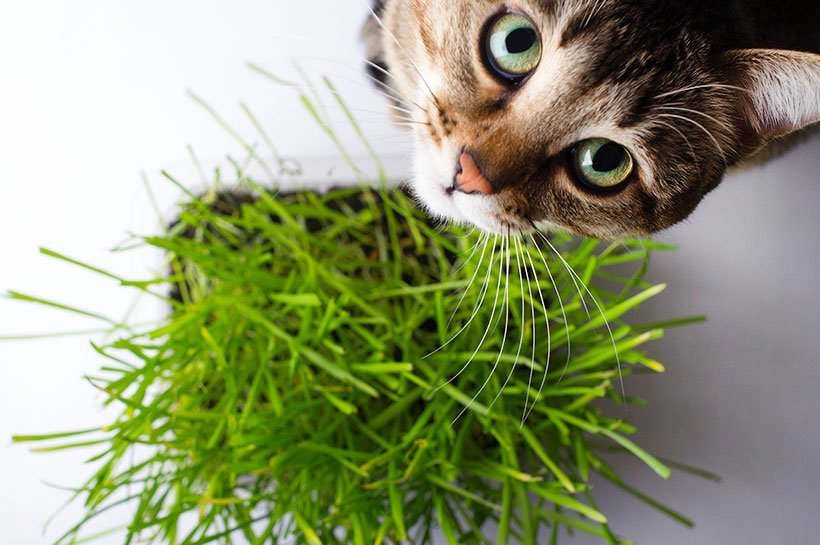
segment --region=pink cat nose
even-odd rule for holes
[[[483,174],[470,153],[463,152],[459,159],[460,166],[455,177],[454,189],[468,194],[479,193],[485,195],[493,195],[495,191],[492,185]]]

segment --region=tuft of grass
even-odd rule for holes
[[[449,544],[557,543],[564,530],[585,533],[611,544],[629,543],[616,535],[593,496],[592,478],[603,478],[686,525],[692,522],[624,482],[608,460],[612,452],[632,454],[665,479],[670,467],[629,439],[636,429],[618,416],[620,404],[641,402],[623,396],[622,378],[635,373],[658,373],[664,368],[643,351],[645,344],[662,336],[662,328],[631,325],[623,316],[664,289],[643,281],[648,251],[661,247],[647,240],[605,243],[558,234],[489,236],[431,225],[404,192],[378,187],[278,195],[260,188],[243,173],[246,193],[210,191],[200,198],[188,190],[174,226],[140,242],[168,254],[171,273],[140,281],[129,280],[53,251],[43,253],[167,302],[169,313],[160,323],[138,327],[111,321],[92,312],[17,293],[14,298],[107,321],[116,338],[94,347],[104,364],[88,381],[117,413],[105,426],[72,432],[14,438],[43,450],[90,449],[91,476],[72,493],[88,514],[55,541],[60,545],[116,537],[121,543],[383,544],[445,542]],[[95,536],[84,534],[90,523],[114,510],[126,510],[130,523]],[[303,93],[311,115],[321,115]],[[623,273],[628,263],[636,264],[634,273]]]

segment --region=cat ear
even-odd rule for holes
[[[733,85],[742,89],[739,95],[738,112],[742,127],[743,139],[753,149],[759,148],[775,138],[786,135],[820,121],[820,55],[794,51],[770,49],[747,49],[727,52]]]

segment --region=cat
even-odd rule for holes
[[[415,146],[412,191],[431,215],[441,219],[471,225],[489,233],[505,234],[555,228],[604,239],[650,235],[686,219],[732,167],[749,162],[774,141],[812,130],[820,119],[820,3],[816,0],[515,0],[379,0],[364,28],[370,74],[389,99],[393,120],[411,129]]]

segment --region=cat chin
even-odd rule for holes
[[[417,177],[413,182],[411,188],[416,199],[423,207],[428,214],[440,220],[447,221],[452,221],[459,224],[468,223],[467,219],[461,212],[456,205],[451,195],[449,195],[446,186],[429,179],[422,179]]]
[[[501,213],[501,209],[495,197],[458,193],[454,193],[452,199],[455,205],[465,218],[467,224],[474,226],[483,231],[493,234],[504,235],[521,231],[523,227],[516,219],[503,217]]]

